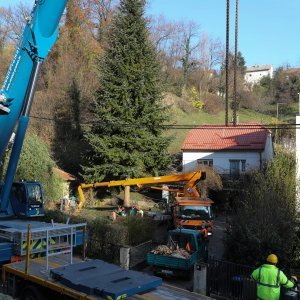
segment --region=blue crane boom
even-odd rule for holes
[[[30,111],[42,63],[47,56],[57,38],[60,19],[66,6],[67,0],[36,0],[32,11],[17,47],[16,52],[0,92],[0,158],[2,157],[14,131],[16,131],[13,146],[0,196],[0,216],[19,215],[31,216],[42,214],[43,210],[37,198],[42,196],[41,189],[38,184],[30,183],[25,186],[20,183],[12,190],[13,182],[22,146],[29,120]],[[22,200],[16,198],[18,193],[23,193]],[[31,198],[32,205],[29,207],[29,203]],[[13,190],[16,195],[11,195]]]

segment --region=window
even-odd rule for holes
[[[26,192],[24,185],[22,184],[15,183],[12,187],[12,193],[15,199],[17,199],[20,203],[25,204],[27,203]]]
[[[241,171],[242,173],[246,171],[246,160],[230,160],[230,176],[233,178],[239,178]]]
[[[212,216],[211,206],[193,206],[187,205],[185,206],[180,206],[180,208],[178,216],[181,219],[189,220],[187,219],[196,220],[210,220]]]
[[[213,167],[213,160],[211,159],[198,159],[197,161],[199,166],[206,166]]]
[[[240,175],[240,170],[239,163],[240,165],[240,160],[230,160],[230,177],[234,178],[238,178]]]
[[[241,171],[244,172],[246,171],[246,160],[241,160]]]
[[[29,201],[29,204],[35,204],[42,203],[42,193],[40,185],[36,184],[28,184],[27,189]]]

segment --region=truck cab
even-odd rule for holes
[[[200,230],[202,224],[204,224],[210,234],[212,232],[213,222],[214,215],[213,217],[212,207],[213,201],[207,198],[189,197],[176,197],[175,205],[173,208],[173,218],[175,227],[180,227],[188,229],[193,229]]]
[[[44,199],[42,187],[40,183],[35,181],[21,181],[19,182],[14,182],[11,189],[10,196],[10,203],[15,216],[22,217],[29,217],[44,216],[44,209],[43,205],[44,203]],[[2,186],[0,186],[0,194],[1,192]]]

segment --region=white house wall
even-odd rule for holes
[[[183,152],[183,172],[189,172],[194,171],[198,169],[198,164],[197,159],[213,159],[213,167],[221,174],[230,174],[230,160],[246,160],[246,171],[253,169],[259,169],[261,165],[261,154],[257,152],[248,152],[242,151],[238,152],[238,151],[232,152],[221,151],[219,152]]]
[[[270,72],[268,71],[257,71],[255,72],[250,72],[245,74],[245,81],[252,84],[257,83],[264,77],[266,76],[270,76]]]
[[[269,160],[273,159],[274,155],[274,153],[272,139],[271,135],[270,134],[267,138],[265,148],[263,152],[262,153],[262,158],[263,162],[265,162]]]
[[[257,69],[259,70],[246,71],[245,74],[245,81],[251,84],[254,84],[259,82],[262,78],[267,76],[268,77],[273,78],[273,67],[270,67],[270,69],[261,70]]]

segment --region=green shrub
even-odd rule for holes
[[[67,219],[70,218],[70,223],[74,224],[87,222],[87,226],[89,238],[88,239],[87,256],[91,258],[97,258],[114,263],[119,263],[120,248],[127,245],[134,246],[149,240],[153,238],[154,228],[154,223],[151,219],[129,216],[120,220],[120,222],[114,223],[108,219],[99,217],[91,220],[87,220],[79,216],[69,216],[60,211],[54,210],[47,210],[43,221],[50,222],[52,221],[60,223],[66,223]]]
[[[52,200],[57,200],[61,198],[63,189],[62,184],[62,180],[54,173],[53,169],[56,165],[51,157],[47,147],[35,134],[28,134],[25,139],[24,142],[17,169],[15,176],[15,181],[22,180],[36,180],[42,183],[44,188],[45,196],[46,201]],[[7,165],[8,160],[4,161]]]
[[[120,249],[122,246],[127,244],[128,237],[128,233],[127,228],[119,224],[115,223],[111,223],[109,220],[101,218],[97,218],[92,221],[88,223],[89,237],[89,241],[87,251],[87,255],[90,257],[103,259],[108,262],[119,263]]]
[[[300,260],[299,237],[297,230],[299,223],[297,219],[295,197],[296,188],[295,177],[295,158],[293,154],[288,154],[278,151],[276,156],[267,166],[265,172],[257,172],[249,173],[241,184],[239,198],[237,202],[237,214],[231,218],[231,223],[226,242],[227,254],[227,258],[236,262],[246,263],[254,265],[263,262],[269,253],[276,253],[280,259],[281,266],[293,266],[298,265]]]
[[[43,186],[45,193],[45,199],[49,201],[57,200],[61,198],[62,194],[62,180],[54,173],[53,169],[56,165],[51,157],[47,147],[35,134],[29,134],[25,139],[19,162],[15,178],[17,180],[25,179],[26,180],[37,180],[41,182]]]
[[[123,224],[127,229],[128,235],[128,239],[127,243],[132,246],[137,245],[144,242],[152,239],[153,237],[155,224],[154,223],[151,219],[145,218],[136,217],[130,216],[128,216],[122,220],[121,224]]]

